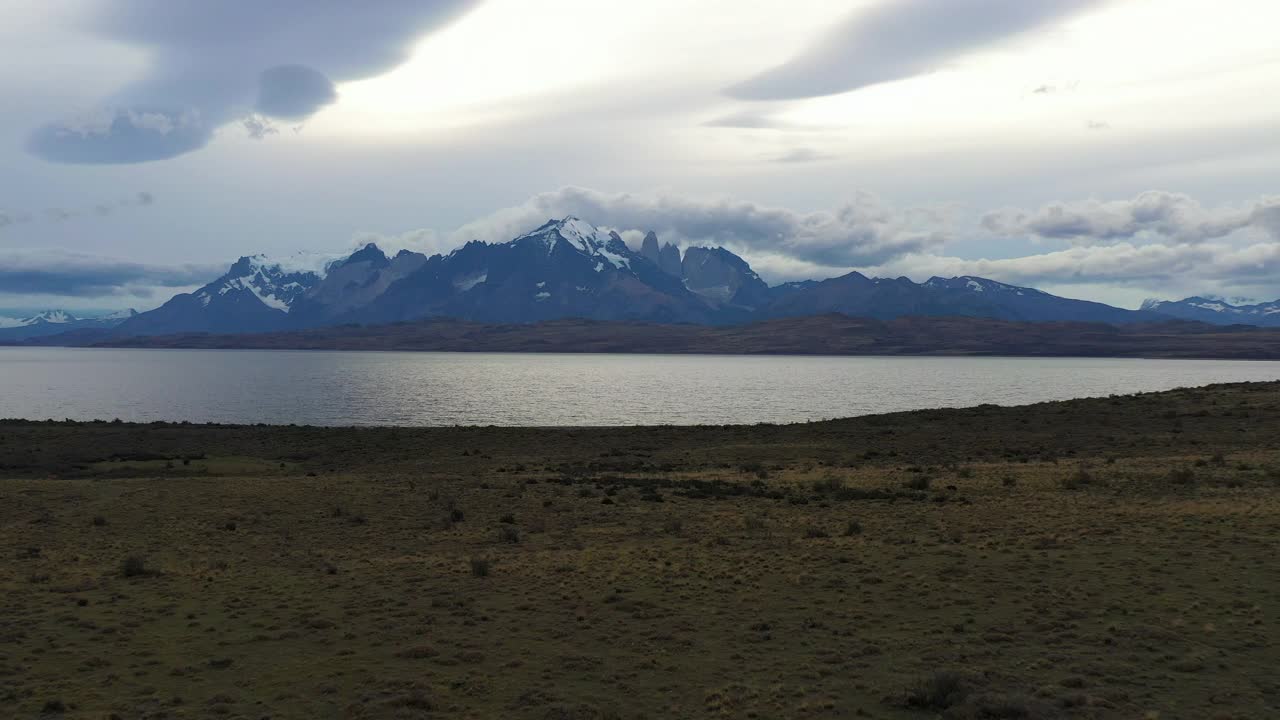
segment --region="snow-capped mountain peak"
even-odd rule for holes
[[[285,276],[311,274],[319,278],[324,278],[335,263],[347,259],[347,255],[337,254],[300,252],[285,256],[271,256],[260,254],[241,258],[237,265],[247,261],[249,268],[270,274]]]
[[[1280,300],[1262,303],[1237,305],[1217,297],[1192,296],[1178,301],[1150,299],[1143,302],[1142,309],[1158,312],[1180,318],[1220,324],[1227,323],[1242,323],[1272,326],[1280,324]]]
[[[98,329],[114,327],[137,313],[131,310],[107,314],[91,314],[82,317],[61,309],[50,309],[25,317],[0,317],[0,340],[21,340],[87,329]]]
[[[587,222],[573,216],[569,216],[559,220],[551,220],[533,231],[514,239],[511,244],[533,241],[541,242],[545,246],[547,254],[551,254],[557,246],[562,242],[581,254],[598,259],[597,271],[603,271],[605,263],[615,269],[630,268],[632,254],[620,237],[613,233],[606,233]]]
[[[75,322],[78,318],[64,310],[58,309],[53,309],[44,311],[33,316],[26,318],[22,321],[24,325],[32,325],[40,323],[61,324],[65,324]]]
[[[206,308],[216,297],[241,292],[251,293],[268,308],[288,313],[294,301],[322,280],[333,265],[345,258],[339,255],[300,253],[286,257],[271,257],[261,254],[242,257],[231,267],[227,274],[196,292],[195,297]]]
[[[1011,285],[988,279],[974,276],[961,276],[949,278],[934,276],[922,284],[928,288],[962,290],[973,293],[1008,293],[1019,296],[1028,295],[1043,295],[1044,293],[1035,289]]]
[[[74,325],[82,323],[109,324],[116,321],[121,321],[138,314],[136,310],[129,309],[106,314],[93,314],[82,317],[61,309],[49,309],[24,317],[0,317],[0,327],[6,328],[21,327],[27,327],[39,325]]]

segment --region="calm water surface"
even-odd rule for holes
[[[1010,404],[1167,389],[1220,382],[1280,379],[1280,362],[1051,358],[766,357],[754,356],[492,354],[0,348],[0,417],[193,421],[203,422],[341,425],[599,425],[794,422],[901,410],[990,403]]]

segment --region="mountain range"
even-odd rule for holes
[[[0,317],[0,341],[20,341],[63,334],[74,331],[85,330],[107,330],[116,327],[138,314],[136,310],[128,310],[107,315],[91,317],[78,317],[64,310],[55,309],[20,318]]]
[[[1084,322],[1122,324],[1188,319],[1218,324],[1280,324],[1280,302],[1242,308],[1195,298],[1177,302],[1150,301],[1137,311],[1073,299],[978,277],[931,278],[920,284],[905,278],[871,278],[855,271],[835,278],[768,286],[744,259],[721,247],[678,247],[649,232],[635,251],[620,236],[575,217],[553,220],[506,243],[469,242],[449,253],[429,256],[405,250],[391,257],[372,243],[345,257],[301,255],[281,260],[259,255],[239,258],[221,277],[191,293],[179,294],[158,308],[89,329],[64,325],[69,343],[183,333],[235,334],[290,331],[354,324],[367,325],[445,318],[484,323],[534,323],[568,318],[719,326],[834,313],[885,321],[908,316],[929,317],[959,316],[1022,322]]]
[[[1182,319],[1199,321],[1214,324],[1243,324],[1267,327],[1280,327],[1280,300],[1265,303],[1241,305],[1233,305],[1223,300],[1200,297],[1193,297],[1178,301],[1148,300],[1142,304],[1142,309]]]

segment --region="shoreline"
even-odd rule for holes
[[[601,430],[606,431],[685,430],[693,431],[762,428],[799,428],[878,418],[890,418],[921,413],[955,412],[960,413],[984,408],[1015,409],[1029,409],[1065,403],[1134,398],[1186,391],[1275,386],[1280,387],[1280,378],[1273,380],[1238,381],[1176,386],[1169,389],[1099,395],[1086,395],[1061,399],[1052,399],[1010,404],[980,403],[968,405],[923,407],[789,422],[766,421],[718,424],[708,423],[652,423],[597,425],[574,425],[460,424],[402,425],[374,423],[345,425],[335,424],[251,422],[238,423],[214,421],[95,419],[0,417],[0,428],[9,425],[121,426],[161,428],[308,429],[331,431],[344,430],[457,430],[478,429],[496,431],[544,430],[549,431]]]

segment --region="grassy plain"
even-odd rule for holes
[[[1280,383],[1234,385],[1020,407],[915,412],[802,425],[717,427],[360,429],[0,422],[0,717],[455,718],[1267,718],[1280,711]]]

